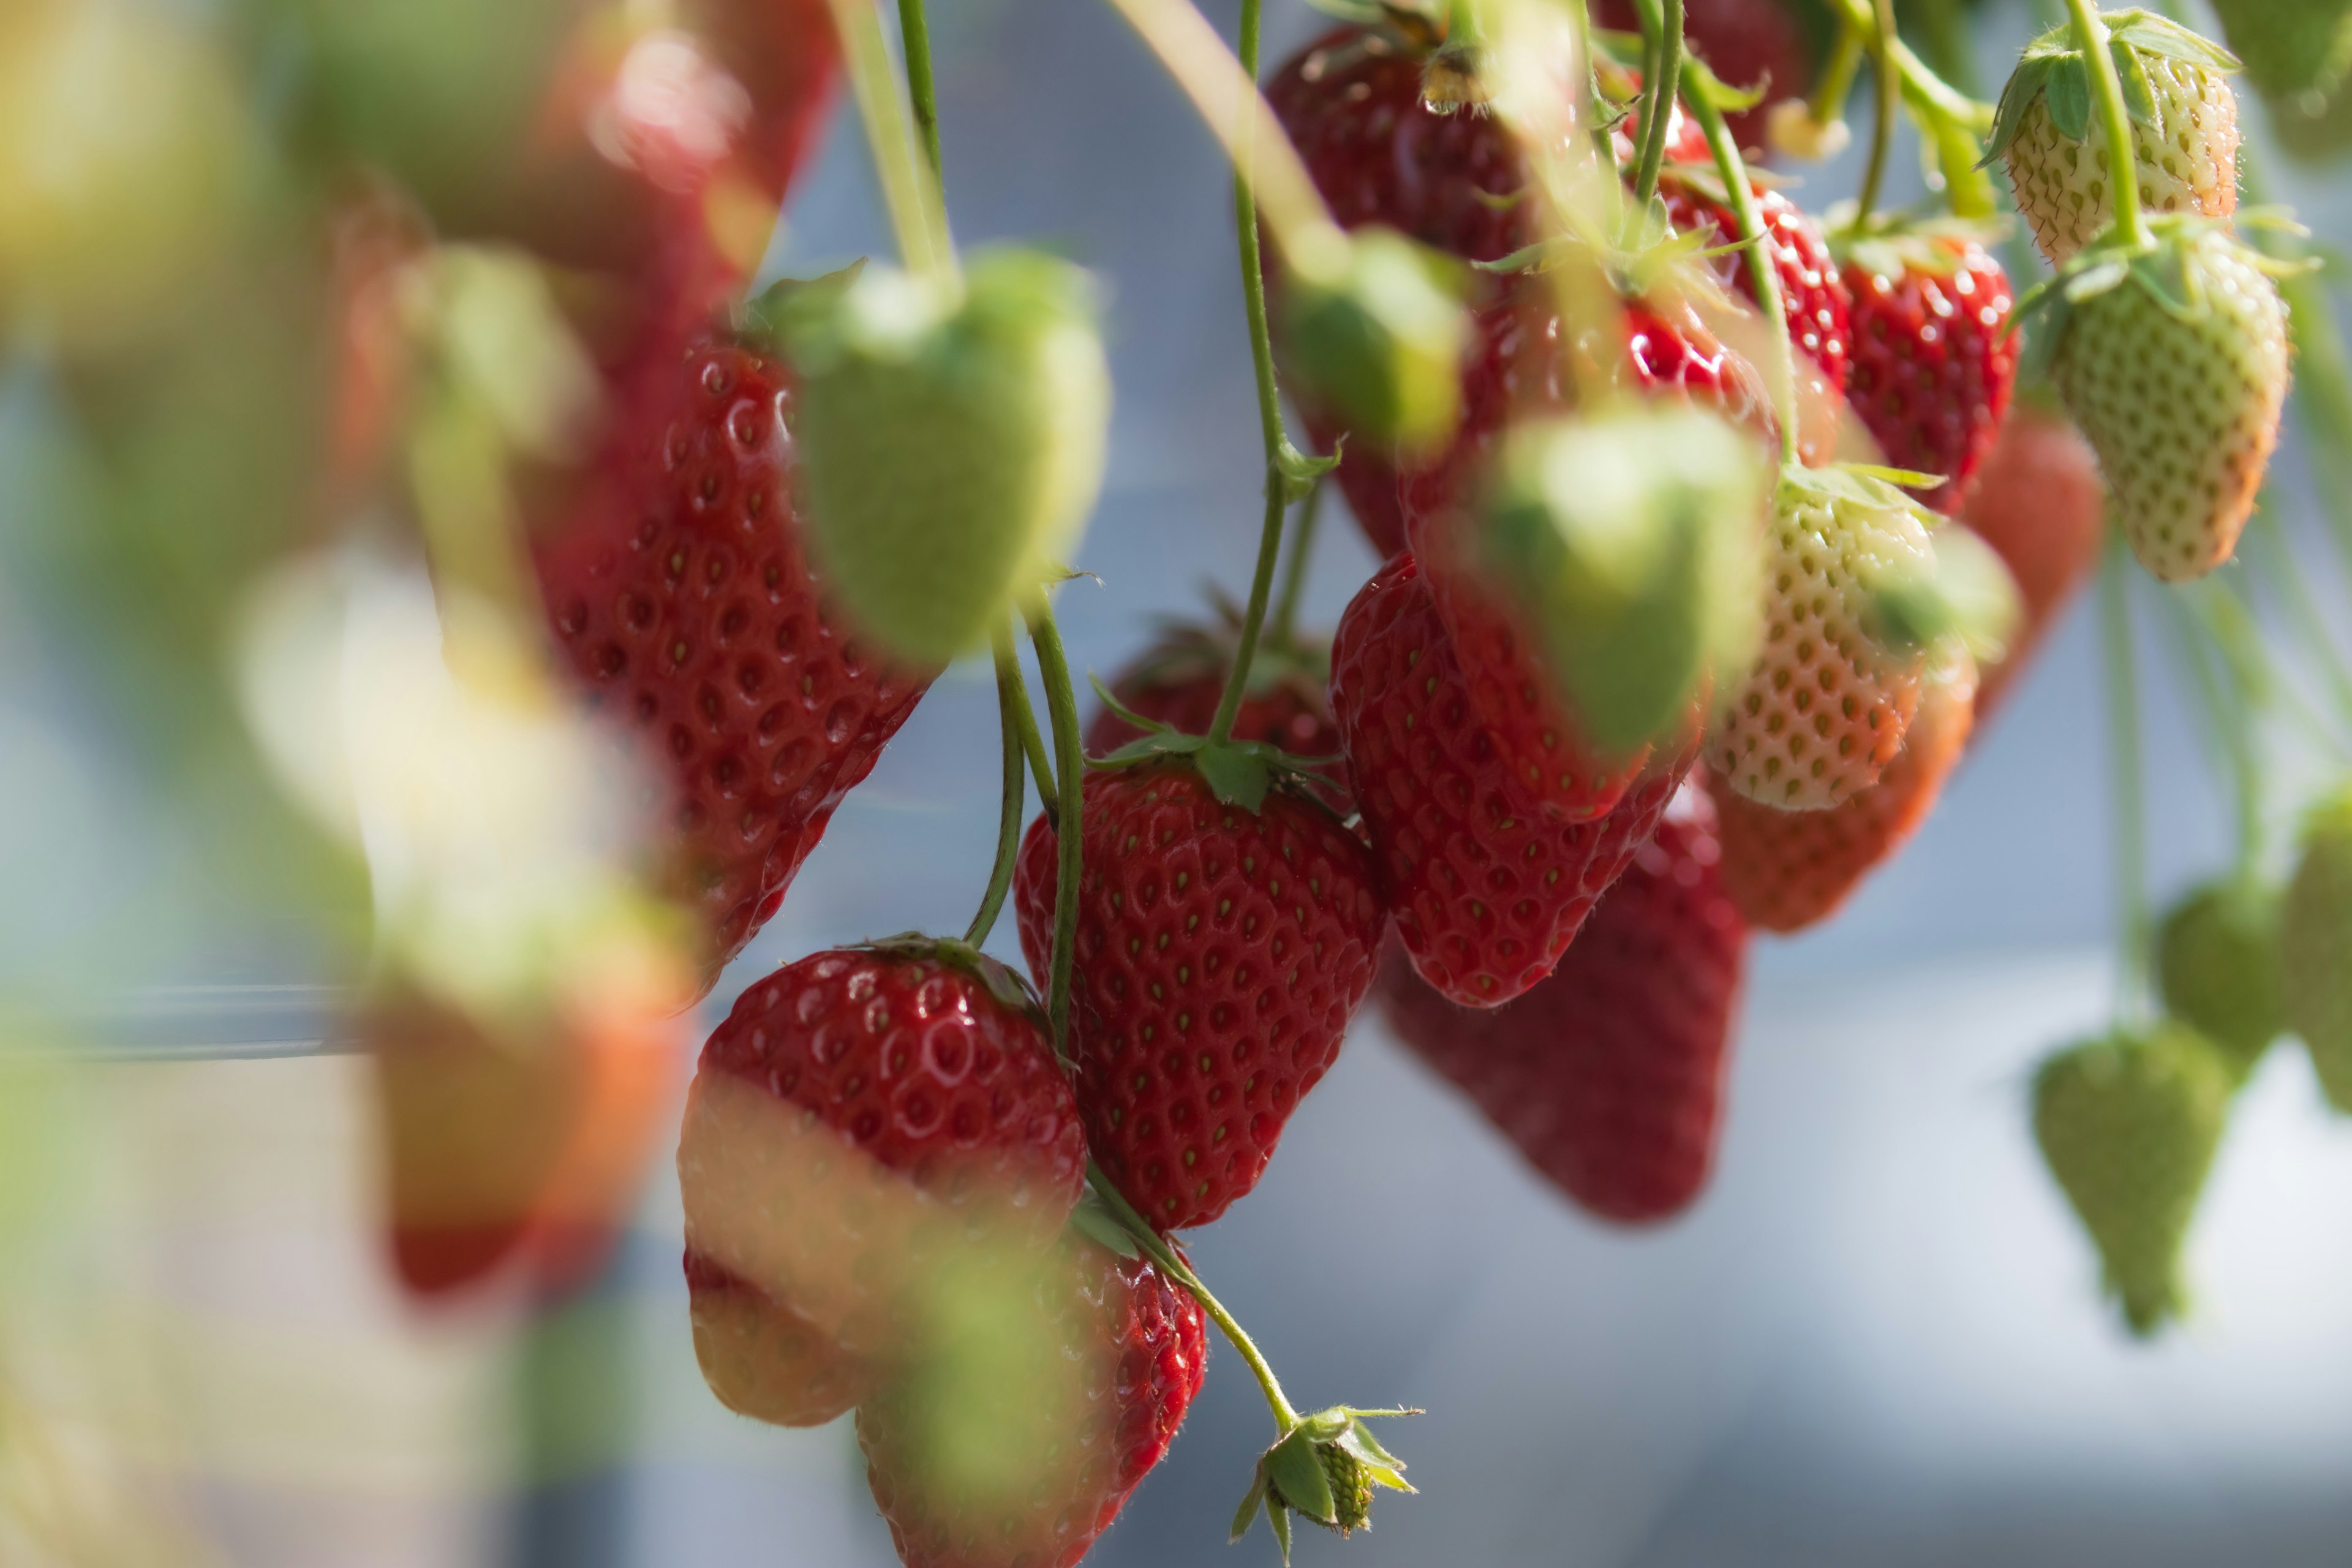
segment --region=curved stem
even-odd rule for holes
[[[1799,466],[1799,410],[1794,350],[1790,339],[1787,313],[1776,269],[1769,259],[1769,244],[1743,160],[1722,113],[1706,92],[1693,96],[1690,108],[1706,132],[1744,245],[1742,256],[1754,293],[1765,318],[1771,352],[1771,388],[1784,468]]]
[[[1264,505],[1258,561],[1234,661],[1208,736],[1219,744],[1228,740],[1242,701],[1263,627],[1286,510],[1286,482],[1282,461],[1285,441],[1260,253],[1254,180],[1255,137],[1247,114],[1236,131],[1237,148],[1233,185],[1239,257],[1265,455]],[[1239,64],[1254,82],[1258,66],[1262,0],[1242,0],[1239,32]]]
[[[1058,856],[1055,930],[1048,985],[1048,1012],[1057,1054],[1067,1059],[1068,1025],[1082,853],[1084,759],[1076,699],[1063,644],[1047,597],[1039,590],[1024,607],[1045,689],[1057,760],[1057,775],[1066,785],[1058,797],[1068,808],[1055,816]]]
[[[1679,89],[1684,47],[1684,0],[1664,0],[1661,7],[1642,6],[1640,14],[1648,46],[1650,70],[1643,92],[1643,143],[1634,190],[1636,203],[1645,205],[1654,195],[1663,163],[1669,123]]]
[[[1155,1264],[1178,1280],[1214,1321],[1257,1379],[1280,1434],[1286,1436],[1301,1418],[1286,1396],[1270,1364],[1240,1325],[1202,1281],[1187,1262],[1141,1217],[1097,1163],[1089,1162],[1088,1180],[1106,1205]]]
[[[1290,553],[1280,593],[1271,616],[1269,635],[1276,645],[1287,647],[1295,641],[1297,615],[1317,532],[1321,501],[1328,483],[1319,479],[1309,490],[1300,507],[1298,521],[1292,534]]]
[[[982,901],[963,940],[975,948],[984,942],[994,926],[1013,877],[1021,835],[1026,788],[1024,742],[1015,709],[1016,702],[1025,708],[1023,680],[1007,625],[999,624],[991,640],[999,699],[1002,765],[1001,813],[995,859]]]
[[[2107,688],[2111,784],[2114,800],[2114,868],[2119,942],[2116,1004],[2118,1024],[2135,1023],[2143,1005],[2145,945],[2147,923],[2145,865],[2145,809],[2136,654],[2127,595],[2131,562],[2120,532],[2111,534],[2100,580],[2100,609]]]
[[[2215,666],[2216,658],[2229,662],[2204,615],[2207,605],[2191,606],[2192,593],[2159,595],[2163,618],[2169,629],[2172,651],[2188,676],[2196,699],[2194,711],[2205,747],[2223,758],[2222,781],[2232,795],[2236,826],[2238,874],[2246,875],[2260,858],[2261,794],[2254,753],[2251,696],[2232,666],[2232,679],[2238,688],[2234,702]]]
[[[1000,694],[1006,700],[1048,821],[1059,822],[1059,784],[1031,705],[1025,681],[1020,679],[1015,660],[1015,679],[1009,687],[1000,684]]]
[[[898,0],[898,11],[909,98],[915,122],[933,180],[943,181],[939,124],[928,35],[928,26],[923,0]]]
[[[2094,0],[2067,0],[2078,45],[2085,54],[2109,155],[2109,176],[2114,193],[2114,227],[2125,244],[2138,248],[2149,241],[2141,207],[2136,154],[2121,81],[2112,56],[2108,31]]]
[[[1879,200],[1895,128],[1897,104],[1901,94],[1900,74],[1894,61],[1893,46],[1897,34],[1892,0],[1876,0],[1872,49],[1875,68],[1876,98],[1872,144],[1853,226],[1853,233],[1863,232]]]
[[[1838,35],[1821,79],[1808,102],[1809,113],[1814,123],[1825,125],[1842,118],[1870,33],[1867,29],[1856,26],[1851,17],[1840,16]]]
[[[855,97],[874,158],[902,261],[913,272],[951,279],[958,273],[937,182],[918,162],[907,110],[889,57],[875,0],[828,0]]]

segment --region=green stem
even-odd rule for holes
[[[1921,107],[1938,118],[1970,128],[1979,137],[1990,132],[1995,107],[1979,101],[1950,85],[1921,61],[1898,37],[1892,42],[1891,50],[1906,90]],[[1868,33],[1875,28],[1872,0],[1837,0],[1842,16],[1847,23]]]
[[[1015,708],[1027,706],[1023,679],[1007,626],[1000,624],[991,639],[1000,708],[1000,735],[1003,770],[1000,822],[995,858],[982,902],[963,939],[975,948],[984,942],[993,928],[1013,879],[1019,848],[1025,796],[1024,745]]]
[[[1741,154],[1721,111],[1709,94],[1702,91],[1692,96],[1691,110],[1704,130],[1737,222],[1738,237],[1745,242],[1741,256],[1764,318],[1771,353],[1771,388],[1784,468],[1799,467],[1799,405],[1793,346],[1790,340],[1787,312],[1777,273],[1769,258],[1769,245]],[[1657,0],[1638,0],[1644,11]]]
[[[1042,805],[1050,822],[1058,823],[1059,794],[1058,782],[1031,705],[1025,681],[1019,679],[1015,663],[1016,678],[1009,688],[1000,684],[1000,692],[1007,700],[1031,773],[1037,785]]]
[[[1820,81],[1809,101],[1809,112],[1815,124],[1827,125],[1842,118],[1865,47],[1870,30],[1856,26],[1850,17],[1840,17],[1839,33]]]
[[[2111,52],[2108,30],[2094,0],[2067,0],[2078,43],[2089,67],[2109,157],[2109,175],[2114,190],[2114,227],[2126,247],[2142,248],[2150,241],[2141,208],[2136,152],[2120,79]]]
[[[1232,1344],[1257,1379],[1281,1435],[1286,1435],[1299,1423],[1299,1415],[1287,1400],[1270,1364],[1239,1324],[1180,1255],[1141,1217],[1097,1163],[1089,1162],[1089,1181],[1108,1209],[1156,1265],[1177,1279],[1192,1296]]]
[[[1979,96],[1979,85],[1969,34],[1956,0],[1918,0],[1916,10],[1922,21],[1933,68],[1959,91],[1972,99]]]
[[[1872,143],[1852,231],[1862,234],[1878,202],[1895,134],[1898,100],[1901,95],[1900,73],[1895,63],[1893,47],[1896,31],[1892,0],[1876,0],[1872,50],[1875,68],[1876,97]]]
[[[1045,689],[1057,759],[1056,775],[1067,784],[1059,798],[1068,805],[1056,818],[1058,859],[1055,928],[1048,986],[1048,1012],[1057,1053],[1067,1059],[1069,1012],[1074,969],[1074,944],[1082,865],[1084,760],[1076,698],[1065,649],[1047,597],[1039,590],[1024,607]]]
[[[918,162],[908,111],[882,32],[879,13],[872,0],[829,0],[855,98],[874,158],[902,261],[913,272],[953,279],[958,268],[936,180]]]
[[[2256,547],[2253,556],[2287,605],[2289,617],[2328,689],[2339,721],[2352,725],[2352,679],[2305,575],[2295,560],[2284,526],[2266,507],[2256,517],[2252,536]]]
[[[1283,463],[1285,442],[1260,253],[1257,206],[1254,190],[1255,115],[1244,115],[1238,137],[1233,185],[1239,258],[1265,455],[1264,505],[1258,558],[1234,662],[1210,728],[1209,740],[1220,743],[1228,741],[1244,695],[1264,623],[1283,532],[1287,483]],[[1254,82],[1258,70],[1262,0],[1242,0],[1237,53],[1242,69]]]
[[[2187,673],[2197,700],[2193,709],[2208,750],[2219,753],[2225,763],[2223,782],[2232,794],[2237,832],[2237,870],[2242,875],[2252,870],[2260,859],[2261,795],[2251,719],[2252,703],[2242,686],[2233,702],[2214,666],[2217,657],[2226,661],[2199,609],[2192,609],[2189,593],[2158,595],[2163,616],[2170,629],[2172,651]]]
[[[1317,532],[1321,501],[1328,482],[1318,480],[1309,490],[1300,508],[1297,524],[1293,531],[1289,556],[1283,584],[1271,617],[1269,637],[1278,647],[1294,646],[1296,636],[1296,619]]]
[[[2131,560],[2120,532],[2111,534],[2101,574],[2100,602],[2109,713],[2110,773],[2115,812],[2114,868],[2119,942],[2116,1005],[2119,1025],[2136,1022],[2143,1005],[2145,942],[2147,924],[2145,866],[2145,810],[2136,652],[2127,596]]]
[[[1648,50],[1649,73],[1643,89],[1642,127],[1644,134],[1634,188],[1636,204],[1645,206],[1655,193],[1663,164],[1669,124],[1679,90],[1685,44],[1684,0],[1663,0],[1663,6],[1643,5],[1640,14]]]
[[[929,41],[927,18],[923,0],[898,0],[909,100],[914,119],[934,183],[943,180],[939,125]]]

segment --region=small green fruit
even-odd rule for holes
[[[1759,638],[1763,521],[1771,478],[1758,443],[1714,414],[1690,407],[1644,408],[1525,425],[1508,433],[1491,470],[1480,542],[1487,572],[1519,610],[1592,744],[1609,754],[1626,755],[1687,725],[1698,695],[1740,677],[1755,657]]]
[[[1327,258],[1318,254],[1314,268],[1294,272],[1284,299],[1285,354],[1324,405],[1339,413],[1360,437],[1418,452],[1449,438],[1459,416],[1461,360],[1468,342],[1468,325],[1461,305],[1463,275],[1458,264],[1384,227],[1357,230]]]
[[[2325,1093],[2336,1110],[2352,1113],[2352,796],[2324,808],[2310,824],[2300,864],[2286,892],[2280,916],[2281,972],[2287,1023],[2304,1038]]]
[[[1108,439],[1110,384],[1088,276],[1067,261],[1010,249],[975,258],[963,284],[871,266],[839,288],[810,289],[779,307],[777,327],[801,384],[794,424],[814,552],[821,576],[854,626],[909,664],[941,664],[981,645],[1017,595],[1042,583],[1074,546],[1099,489]]]
[[[2157,979],[2167,1008],[2219,1048],[2242,1080],[2285,1027],[2277,898],[2270,890],[2246,881],[2210,884],[2193,892],[2165,918],[2157,938]]]
[[[2102,1260],[2105,1285],[2134,1334],[2148,1338],[2182,1311],[2179,1258],[2225,1124],[2232,1087],[2231,1075],[2211,1046],[2182,1024],[2168,1022],[2145,1036],[2122,1032],[2074,1047],[2044,1062],[2034,1083],[2034,1131],[2044,1159],[2089,1233]]]

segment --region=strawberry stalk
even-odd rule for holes
[[[2262,851],[2262,788],[2255,720],[2263,693],[2259,674],[2232,658],[2217,623],[2222,614],[2220,597],[2210,585],[2178,595],[2160,595],[2159,602],[2169,626],[2173,654],[2187,675],[2196,698],[2196,711],[2208,746],[2225,764],[2216,770],[2231,793],[2236,829],[2236,872],[2248,880],[2260,863]],[[2218,661],[2228,669],[2235,691],[2225,692]]]
[[[1301,505],[1283,585],[1272,614],[1269,637],[1279,648],[1294,644],[1297,613],[1316,535],[1324,485],[1318,481],[1308,492]]]
[[[1031,773],[1036,782],[1044,812],[1050,822],[1058,822],[1059,793],[1057,778],[1034,717],[1026,685],[1014,655],[1009,633],[1000,633],[1001,650],[996,655],[1001,705],[1010,712]]]
[[[933,181],[943,180],[939,124],[929,42],[927,16],[922,0],[898,0],[898,11],[909,101],[919,139]]]
[[[2107,170],[2114,185],[2114,230],[2125,245],[2134,249],[2144,248],[2151,242],[2141,209],[2137,156],[2120,78],[2112,53],[2107,27],[2094,0],[2067,0],[2078,43],[2084,54],[2095,91],[2108,159]]]
[[[1643,91],[1643,141],[1637,170],[1634,199],[1644,205],[1654,197],[1663,163],[1671,111],[1679,92],[1685,47],[1684,0],[1663,0],[1662,7],[1645,4],[1640,12],[1648,47],[1647,77]]]
[[[1874,63],[1876,87],[1873,137],[1864,176],[1859,191],[1852,232],[1862,233],[1879,199],[1895,131],[1897,102],[1901,93],[1900,75],[1892,53],[1896,34],[1892,0],[1875,0],[1875,22],[1871,48]]]
[[[2127,595],[2132,557],[2120,531],[2112,531],[2100,580],[2100,616],[2107,691],[2110,773],[2114,799],[2116,913],[2119,942],[2116,1011],[2119,1028],[2128,1026],[2144,1012],[2146,949],[2148,926],[2145,860],[2145,804],[2136,650]]]
[[[999,835],[992,873],[980,907],[965,934],[964,942],[976,949],[985,942],[995,924],[1012,884],[1017,860],[1026,795],[1025,751],[1022,722],[1027,704],[1008,628],[1000,625],[991,639],[999,700],[1003,769]]]
[[[937,178],[929,175],[918,161],[908,111],[881,31],[879,13],[871,0],[829,0],[853,92],[875,161],[898,250],[909,271],[951,278],[958,269]]]
[[[1080,893],[1084,760],[1082,734],[1068,662],[1048,599],[1041,589],[1023,606],[1045,685],[1055,750],[1055,777],[1067,783],[1068,821],[1056,820],[1058,855],[1055,931],[1049,971],[1048,1012],[1055,1052],[1066,1061],[1070,1002],[1074,972],[1074,942]]]

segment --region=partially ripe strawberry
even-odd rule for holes
[[[2233,1079],[2210,1045],[2183,1025],[2168,1023],[2147,1034],[2121,1033],[2079,1045],[2044,1062],[2033,1086],[2033,1127],[2043,1157],[2098,1249],[2105,1289],[2117,1302],[2129,1331],[2145,1339],[2180,1315],[2186,1303],[2179,1277],[2179,1256],[2226,1123]]]
[[[634,735],[646,769],[669,786],[664,880],[704,922],[707,983],[776,911],[793,876],[846,793],[863,780],[926,689],[932,671],[901,668],[849,637],[805,553],[803,497],[792,424],[796,417],[793,383],[776,363],[742,349],[706,342],[673,369],[670,403],[631,445],[616,438],[612,467],[568,523],[539,540],[533,555],[553,633],[591,700]]]
[[[1289,1116],[1337,1058],[1349,1021],[1369,987],[1384,914],[1370,851],[1325,808],[1278,783],[1255,810],[1220,801],[1199,772],[1182,761],[1152,761],[1087,775],[1069,1047],[1091,1151],[1126,1198],[1162,1231],[1207,1224],[1257,1184]],[[1042,816],[1023,842],[1013,887],[1021,940],[1034,974],[1047,973],[1055,913],[1058,836]]]
[[[1843,274],[1852,302],[1850,404],[1892,468],[1941,476],[1947,483],[1919,498],[1936,510],[1952,513],[1990,451],[2006,417],[2016,376],[2019,342],[2008,330],[2013,300],[2007,276],[1998,260],[1971,238],[1949,234],[1918,232],[1867,237],[1849,247]]]
[[[907,1345],[931,1270],[978,1247],[1013,1258],[1041,1254],[1066,1221],[1083,1185],[1086,1154],[1077,1110],[1034,1002],[1004,967],[957,943],[913,941],[811,954],[751,986],[706,1045],[687,1107],[678,1158],[698,1357],[721,1401],[761,1418],[812,1425],[839,1415]]]
[[[1918,702],[1922,654],[1883,640],[1875,627],[1875,595],[1893,581],[1934,569],[1927,513],[1893,486],[1850,470],[1785,471],[1776,501],[1765,561],[1766,613],[1762,650],[1745,681],[1730,692],[1709,733],[1706,756],[1711,778],[1757,803],[1793,811],[1826,810],[1874,784],[1897,753]]]
[[[2278,433],[2290,378],[2291,350],[2285,305],[2257,255],[2229,233],[2200,219],[2158,219],[2157,249],[2131,258],[2107,286],[2084,297],[2055,296],[2049,329],[2055,336],[2054,379],[2068,409],[2098,452],[2117,521],[2141,564],[2162,582],[2179,583],[2201,577],[2230,559],[2258,498]]]
[[[1378,991],[1385,1016],[1400,1038],[1464,1091],[1541,1174],[1597,1216],[1630,1225],[1672,1218],[1696,1202],[1707,1183],[1718,1139],[1727,1060],[1742,985],[1748,929],[1722,888],[1707,798],[1686,784],[1598,906],[1552,973],[1517,999],[1490,1011],[1462,1008],[1423,982],[1395,942],[1384,956]]]
[[[2022,401],[2012,409],[1963,507],[1961,518],[2007,564],[2019,591],[2023,617],[2000,661],[1983,668],[1976,703],[1979,722],[1992,711],[2032,658],[2051,627],[2095,568],[2104,537],[2105,490],[2094,452],[2063,414]]]
[[[2288,1023],[2305,1042],[2328,1103],[2340,1111],[2352,1112],[2352,968],[2344,959],[2352,950],[2352,803],[2340,798],[2316,811],[2307,827],[2301,856],[2280,912],[2280,944],[2283,986]]]
[[[2281,900],[2276,889],[2242,877],[2199,887],[2167,913],[2157,930],[2155,974],[2165,1006],[2219,1049],[2239,1079],[2246,1077],[2287,1026],[2280,948]]]
[[[1923,682],[1916,713],[1906,732],[1901,749],[1876,781],[1828,810],[1791,811],[1757,803],[1727,789],[1718,796],[1723,883],[1748,922],[1765,930],[1790,933],[1823,921],[1838,911],[1871,872],[1897,854],[1930,813],[1971,734],[1977,681],[1973,663],[1965,650],[1954,647]]]
[[[1450,999],[1465,1006],[1495,1007],[1527,992],[1552,971],[1599,899],[1652,833],[1687,765],[1687,756],[1640,775],[1609,813],[1572,823],[1551,815],[1522,782],[1523,762],[1476,719],[1468,684],[1413,556],[1392,559],[1360,593],[1342,621],[1334,649],[1333,701],[1348,757],[1350,783],[1373,845],[1399,935],[1422,977]]]
[[[1071,1568],[1086,1554],[1168,1448],[1202,1383],[1208,1353],[1199,1303],[1146,1259],[1123,1259],[1071,1235],[1038,1266],[952,1304],[953,1322],[903,1374],[857,1409],[856,1431],[873,1495],[905,1568]]]
[[[2236,65],[2227,52],[2182,26],[2137,8],[2108,18],[2116,53],[2132,62],[2132,74],[2148,85],[2146,100],[2126,92],[2141,201],[2145,211],[2227,219],[2238,206],[2238,105],[2226,76]],[[2004,90],[1989,151],[2006,159],[2015,196],[2045,258],[2059,267],[2104,233],[2113,221],[2113,191],[2088,65],[2076,47],[2071,24],[2061,24],[2028,47]]]

